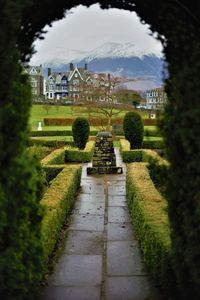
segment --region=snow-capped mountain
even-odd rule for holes
[[[84,59],[85,61],[89,62],[95,60],[93,59],[112,58],[126,58],[137,57],[141,58],[145,55],[153,55],[146,50],[141,51],[132,43],[123,43],[109,42],[111,43],[106,43],[96,48],[89,52],[87,56],[81,57],[81,56],[77,59],[74,60],[74,62],[79,61]],[[161,57],[161,56],[160,52],[156,55]]]
[[[59,59],[59,55],[57,53],[57,59],[51,61],[47,61],[43,66],[50,67],[55,70],[65,71],[68,70],[69,65],[72,61],[76,65],[82,67],[86,62],[88,65],[88,69],[93,72],[99,72],[112,73],[116,76],[122,76],[130,78],[135,78],[143,82],[149,82],[150,86],[157,87],[162,84],[162,77],[163,61],[162,54],[158,53],[150,53],[146,51],[141,52],[133,43],[113,43],[105,43],[100,47],[88,52],[78,51],[70,51],[70,55],[63,59]]]

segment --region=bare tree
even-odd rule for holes
[[[112,129],[111,124],[113,118],[118,115],[123,111],[131,108],[131,92],[127,93],[127,90],[120,88],[120,84],[123,79],[119,78],[108,76],[108,79],[104,81],[98,81],[94,84],[89,84],[85,83],[85,84],[81,89],[80,96],[80,100],[84,105],[84,109],[88,111],[89,116],[95,115],[102,116],[100,119],[102,124],[102,128],[104,129],[103,124],[105,119],[107,119],[105,129],[109,131]]]
[[[48,102],[47,104],[44,104],[43,107],[44,111],[45,109],[47,116],[49,113],[49,112],[52,107]]]

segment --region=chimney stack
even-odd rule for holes
[[[73,71],[74,70],[74,66],[73,63],[70,63],[70,71]]]
[[[48,78],[51,74],[51,68],[48,68]]]
[[[86,62],[85,64],[85,70],[87,71],[88,70],[88,66]]]

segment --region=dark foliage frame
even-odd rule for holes
[[[80,4],[89,6],[97,1],[60,0],[56,1],[38,0],[1,0],[0,21],[0,113],[0,168],[0,258],[0,294],[5,299],[31,299],[30,292],[40,279],[36,272],[42,269],[40,259],[40,244],[38,237],[40,218],[40,213],[36,199],[38,182],[36,178],[35,163],[23,155],[28,136],[28,121],[31,103],[30,89],[27,77],[22,70],[21,63],[28,62],[34,50],[32,45],[36,38],[42,38],[44,34],[43,27],[64,16],[65,10]],[[150,24],[151,29],[163,44],[169,76],[166,80],[166,89],[169,101],[161,122],[162,132],[164,136],[169,160],[171,164],[168,188],[169,216],[172,229],[172,235],[174,254],[174,267],[176,271],[179,289],[182,293],[182,299],[200,299],[200,194],[199,190],[200,182],[200,110],[199,106],[200,92],[200,37],[200,2],[196,0],[165,0],[161,1],[155,0],[111,0],[109,1],[99,1],[103,8],[112,7],[137,11],[143,22]]]

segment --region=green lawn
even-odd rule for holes
[[[45,140],[55,141],[53,140],[61,141],[73,141],[73,137],[71,136],[43,136],[41,137],[32,137],[32,139]]]
[[[79,116],[85,117],[89,117],[87,111],[84,111],[83,107],[81,107],[81,112],[79,107],[69,106],[59,106],[51,105],[49,110],[47,114],[47,112],[44,105],[33,105],[31,111],[29,125],[30,123],[31,130],[37,130],[38,124],[40,122],[42,122],[42,126],[43,130],[68,130],[72,127],[70,126],[44,126],[43,119],[46,118],[60,117],[61,118],[68,118],[70,117],[75,118]],[[144,112],[138,112],[141,114],[142,118],[148,118],[148,113]],[[126,112],[127,111],[123,111],[117,116],[124,116]],[[149,129],[152,129],[149,127],[156,127],[154,126],[148,126]],[[98,116],[98,114],[95,115]],[[96,129],[95,126],[94,129]]]

